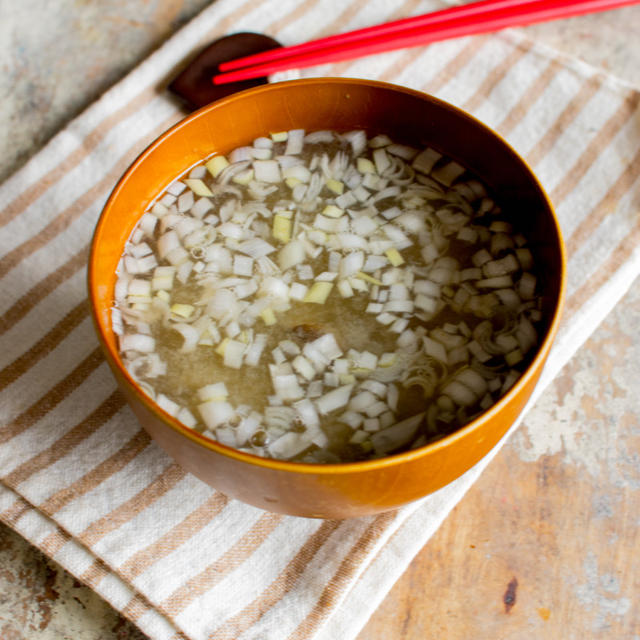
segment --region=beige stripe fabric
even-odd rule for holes
[[[442,7],[436,0],[397,0],[388,3],[353,0],[218,0],[75,120],[22,169],[0,187],[0,459],[0,518],[85,582],[136,623],[152,640],[283,640],[328,640],[353,638],[395,580],[480,473],[499,447],[467,474],[433,496],[392,513],[350,521],[315,521],[270,514],[227,498],[180,469],[143,432],[118,391],[93,335],[86,299],[84,272],[91,234],[103,203],[120,174],[151,139],[183,116],[163,91],[167,69],[177,68],[194,49],[229,31],[261,30],[288,44]],[[568,244],[569,266],[567,312],[536,397],[621,296],[640,269],[640,94],[598,71],[537,46],[518,31],[459,39],[301,71],[301,76],[334,75],[380,79],[427,91],[462,107],[499,131],[530,162],[553,200]]]
[[[18,521],[22,516],[29,512],[31,507],[27,502],[19,498],[12,504],[12,505],[4,510],[1,515],[3,521],[7,524],[11,525]]]
[[[498,84],[527,53],[533,45],[533,43],[525,43],[527,44],[514,49],[507,55],[503,59],[498,65],[494,67],[479,86],[475,90],[472,96],[470,97],[461,105],[464,110],[473,112],[484,102],[487,97]]]
[[[149,444],[150,440],[146,432],[140,430],[121,448],[95,468],[78,480],[55,493],[38,506],[49,515],[58,511],[80,494],[84,494],[96,487],[102,482],[129,463],[137,454]],[[171,475],[167,473],[167,480]]]
[[[9,422],[0,426],[0,443],[7,441],[21,433],[27,429],[64,399],[66,395],[80,383],[102,363],[102,355],[99,349],[95,348],[90,355],[80,362],[69,375],[51,389],[48,393],[41,397],[25,411]]]
[[[215,630],[215,635],[221,639],[226,637],[235,638],[259,621],[264,615],[292,589],[303,574],[307,565],[326,541],[339,527],[339,522],[334,520],[328,520],[323,522],[316,532],[310,536],[294,557],[287,565],[284,570],[264,591],[260,596],[232,618],[228,619],[221,627]]]
[[[34,345],[0,371],[0,391],[11,384],[32,367],[37,361],[48,353],[58,344],[83,320],[88,317],[89,313],[88,303],[83,300],[66,314],[61,321],[57,323]]]
[[[162,609],[170,616],[175,616],[181,612],[193,601],[211,588],[237,567],[244,563],[258,548],[281,521],[282,516],[265,512],[258,520],[250,530],[234,544],[219,558],[173,592],[162,603]]]
[[[640,102],[640,95],[633,93],[624,100],[620,106],[599,131],[597,135],[593,137],[588,146],[580,156],[562,181],[551,191],[550,196],[554,203],[559,203],[572,191],[584,176],[602,151],[629,119],[637,115]]]
[[[21,193],[3,209],[0,219],[0,225],[5,225],[18,215],[45,193],[47,189],[86,158],[118,123],[142,109],[155,97],[155,93],[152,89],[148,88],[135,98],[125,104],[99,123],[93,130],[88,133],[82,146],[77,148],[40,179],[34,187]]]
[[[221,493],[213,493],[209,499],[191,513],[164,535],[129,557],[118,569],[119,573],[128,580],[132,580],[143,572],[153,564],[187,542],[190,538],[201,530],[219,514],[228,502],[228,498]]]
[[[312,609],[289,636],[287,640],[300,640],[308,637],[315,632],[339,601],[353,576],[361,567],[363,559],[370,554],[376,543],[398,516],[394,513],[386,513],[376,517],[348,551],[336,571],[327,583]]]
[[[89,246],[85,246],[62,265],[50,273],[22,295],[16,301],[0,318],[0,332],[3,333],[14,325],[32,309],[41,299],[55,290],[64,282],[84,266],[88,257]]]
[[[495,126],[504,135],[508,135],[512,130],[522,119],[530,107],[541,95],[554,79],[560,66],[556,60],[550,60],[543,73],[539,75],[535,81],[519,98],[517,104],[513,106],[503,120]]]

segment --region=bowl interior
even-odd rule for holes
[[[212,153],[225,153],[270,132],[299,128],[309,131],[327,129],[342,131],[365,129],[368,134],[385,133],[396,141],[414,146],[432,146],[470,169],[488,186],[504,209],[511,212],[513,225],[528,236],[538,269],[544,305],[543,333],[539,350],[546,350],[557,321],[564,282],[564,257],[559,229],[550,204],[540,185],[521,158],[495,133],[465,113],[432,97],[411,90],[376,82],[341,79],[314,79],[281,83],[250,90],[222,100],[197,112],[168,131],[142,154],[118,184],[105,208],[94,237],[89,273],[91,298],[98,331],[112,360],[118,363],[117,347],[110,321],[116,270],[124,245],[137,221],[152,200],[177,177]]]

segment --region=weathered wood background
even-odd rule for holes
[[[498,638],[504,639],[640,639],[640,535],[640,339],[640,281],[632,289],[544,395],[518,431],[404,574],[357,640]],[[0,1],[0,179],[6,177],[44,144],[55,132],[208,2],[204,0],[58,0]],[[0,524],[0,639],[5,640],[143,640],[143,636],[93,593]],[[640,87],[640,6],[528,29],[546,43],[607,69]],[[536,424],[553,424],[552,437],[540,438]]]

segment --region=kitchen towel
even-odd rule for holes
[[[184,115],[163,88],[167,79],[190,54],[216,37],[234,31],[261,30],[287,44],[439,8],[435,1],[329,0],[217,0],[51,140],[42,151],[0,186],[0,519],[96,591],[155,640],[179,638],[193,640],[329,640],[354,638],[397,578],[490,461],[499,447],[461,478],[423,501],[380,516],[343,521],[310,520],[271,514],[227,498],[178,468],[142,431],[117,389],[93,334],[86,297],[85,268],[92,230],[112,186],[143,147]],[[587,65],[560,55],[528,39],[522,31],[510,30],[303,70],[300,76],[333,75],[379,79],[426,91],[464,108],[502,134],[531,164],[557,208],[569,254],[568,296],[563,323],[532,402],[629,287],[640,268],[640,92]]]

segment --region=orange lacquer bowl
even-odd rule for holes
[[[347,518],[387,511],[425,496],[461,476],[492,449],[520,414],[539,377],[557,329],[566,280],[564,250],[559,227],[551,203],[528,166],[502,138],[463,111],[423,93],[384,83],[353,79],[319,78],[273,84],[245,91],[213,103],[180,122],[149,146],[124,174],[106,204],[95,231],[89,265],[89,291],[95,325],[108,362],[133,411],[149,434],[184,468],[227,495],[270,511],[309,517]],[[399,142],[434,146],[473,171],[491,188],[499,201],[517,215],[516,226],[527,235],[538,266],[545,318],[537,354],[516,385],[490,409],[458,431],[424,447],[372,461],[338,464],[314,465],[261,458],[225,447],[180,424],[145,395],[122,366],[109,316],[114,299],[115,271],[127,238],[149,203],[179,175],[214,152],[226,153],[264,134],[293,128],[347,130],[361,128],[371,133],[385,133]]]

